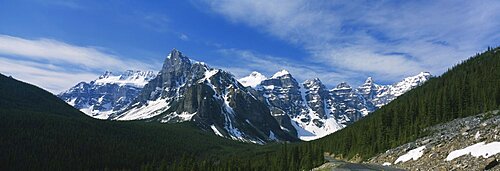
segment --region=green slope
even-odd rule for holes
[[[210,159],[215,162],[217,158],[229,155],[239,150],[248,151],[255,148],[255,145],[241,143],[221,138],[200,130],[190,123],[174,124],[164,124],[137,122],[112,122],[93,119],[76,110],[48,92],[31,85],[12,79],[0,74],[0,170],[91,170],[108,168],[113,170],[118,169],[138,170],[142,167],[151,166],[159,168],[160,164],[169,165],[176,161]]]
[[[500,108],[500,49],[496,48],[477,55],[465,61],[449,70],[441,76],[431,79],[421,86],[404,94],[392,102],[373,113],[367,117],[344,129],[319,140],[313,142],[314,145],[321,146],[327,151],[349,158],[359,155],[363,160],[386,150],[411,141],[425,134],[422,129],[436,124],[450,121],[456,118],[460,118],[495,109]]]

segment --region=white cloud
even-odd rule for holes
[[[311,61],[321,61],[331,68],[343,68],[337,71],[342,74],[343,70],[369,75],[389,81],[396,81],[405,76],[411,75],[424,70],[439,74],[458,62],[484,49],[488,46],[498,46],[500,38],[500,1],[412,1],[395,2],[391,1],[315,1],[299,0],[295,1],[273,0],[269,1],[259,0],[244,0],[238,1],[222,0],[206,1],[206,3],[212,11],[225,17],[232,22],[245,24],[298,46],[309,52]]]
[[[25,61],[15,60],[9,59],[5,57],[0,57],[0,67],[0,72],[5,75],[12,76],[16,79],[30,83],[43,88],[55,94],[56,94],[72,86],[79,82],[86,80],[91,80],[95,79],[99,75],[85,72],[68,73],[70,72],[61,72],[65,69],[55,66],[51,65],[46,65],[38,63]]]
[[[130,59],[122,58],[94,47],[85,47],[73,45],[50,39],[41,39],[35,40],[27,39],[5,35],[0,35],[0,55],[4,55],[0,59],[1,68],[0,72],[10,75],[21,80],[35,84],[54,93],[58,93],[68,88],[81,81],[86,81],[95,79],[97,75],[105,70],[120,72],[128,69],[139,70],[152,70],[151,65],[146,63]]]
[[[107,69],[112,70],[141,69],[148,68],[150,65],[137,61],[128,59],[124,59],[109,53],[104,52],[94,47],[84,47],[72,45],[62,42],[50,39],[43,39],[33,40],[5,35],[0,35],[0,54],[18,56],[32,60],[36,60],[48,63],[56,63],[71,64],[87,68]],[[134,63],[134,66],[129,64]]]

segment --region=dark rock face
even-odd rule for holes
[[[174,49],[166,59],[162,69],[159,73],[157,77],[148,83],[133,104],[127,111],[115,115],[113,119],[126,120],[146,119],[150,121],[169,122],[176,122],[191,121],[195,122],[203,129],[212,131],[218,135],[237,140],[259,143],[263,143],[271,141],[296,141],[297,139],[281,129],[279,124],[271,115],[269,110],[266,105],[257,99],[248,89],[243,86],[235,79],[233,75],[222,70],[213,69],[202,63],[196,62],[192,62],[178,51]],[[293,131],[293,127],[289,128]]]
[[[279,108],[287,114],[292,117],[297,116],[302,112],[303,103],[300,90],[299,91],[300,87],[297,81],[290,74],[286,74],[281,76],[262,81],[260,86],[256,88],[260,93],[261,96],[265,97],[270,106],[274,106]],[[278,114],[282,112],[278,112]]]
[[[327,90],[326,86],[317,78],[312,80],[307,80],[302,84],[303,90],[295,79],[286,71],[280,71],[271,78],[263,81],[256,88],[259,99],[267,104],[271,111],[271,113],[286,131],[290,126],[300,130],[295,135],[305,140],[315,139],[336,131],[353,122],[361,118],[365,113],[370,112],[374,109],[373,105],[355,92],[348,84],[342,83],[333,90]]]
[[[305,100],[310,108],[318,114],[320,118],[326,119],[330,113],[327,113],[326,108],[331,108],[324,102],[331,98],[329,93],[324,84],[317,78],[316,78],[312,80],[306,80],[303,84],[305,91]]]
[[[358,120],[372,112],[376,109],[374,105],[369,101],[362,96],[357,93],[353,90],[351,86],[344,82],[336,86],[336,88],[332,89],[330,93],[332,97],[331,103],[334,109],[332,111],[336,117],[339,122],[343,124],[350,124]]]

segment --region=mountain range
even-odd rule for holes
[[[318,78],[307,80],[300,84],[288,71],[282,70],[268,78],[259,72],[252,72],[249,76],[237,79],[229,72],[219,69],[212,68],[204,63],[191,60],[175,48],[166,58],[160,71],[155,75],[153,71],[126,71],[120,74],[107,72],[94,81],[80,83],[58,95],[61,99],[90,116],[100,119],[117,120],[142,120],[150,122],[172,123],[190,121],[195,122],[199,128],[212,132],[216,135],[236,140],[261,144],[274,141],[282,141],[313,140],[325,136],[343,128],[364,117],[393,100],[404,93],[422,84],[432,77],[430,73],[423,72],[415,76],[405,78],[401,81],[391,85],[378,85],[369,77],[361,86],[354,88],[344,82],[329,90]]]

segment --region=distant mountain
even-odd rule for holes
[[[253,72],[248,76],[242,78],[238,81],[246,83],[244,85],[255,88],[258,97],[262,101],[270,108],[271,113],[280,123],[283,130],[288,131],[294,134],[302,140],[311,140],[320,138],[341,129],[365,116],[393,100],[404,93],[422,84],[432,76],[428,73],[424,72],[412,77],[408,77],[399,82],[392,85],[379,85],[374,83],[370,76],[364,84],[357,88],[352,88],[349,84],[342,82],[332,89],[327,89],[325,85],[317,78],[311,80],[307,80],[300,85],[293,76],[287,70],[281,70],[268,79],[263,75],[257,72]]]
[[[144,86],[157,75],[152,71],[135,71],[129,70],[119,74],[115,74],[111,72],[107,71],[95,80],[88,82],[81,82],[68,90],[58,95],[57,96],[71,105],[88,115],[100,119],[108,119],[111,114],[122,111],[127,108],[138,95]]]
[[[403,80],[392,85],[381,85],[375,84],[371,77],[368,78],[363,85],[362,85],[357,89],[358,93],[363,95],[365,99],[367,99],[372,102],[375,106],[379,108],[387,104],[399,96],[412,89],[416,87],[421,85],[433,76],[428,72],[422,72],[417,75],[405,78]]]

